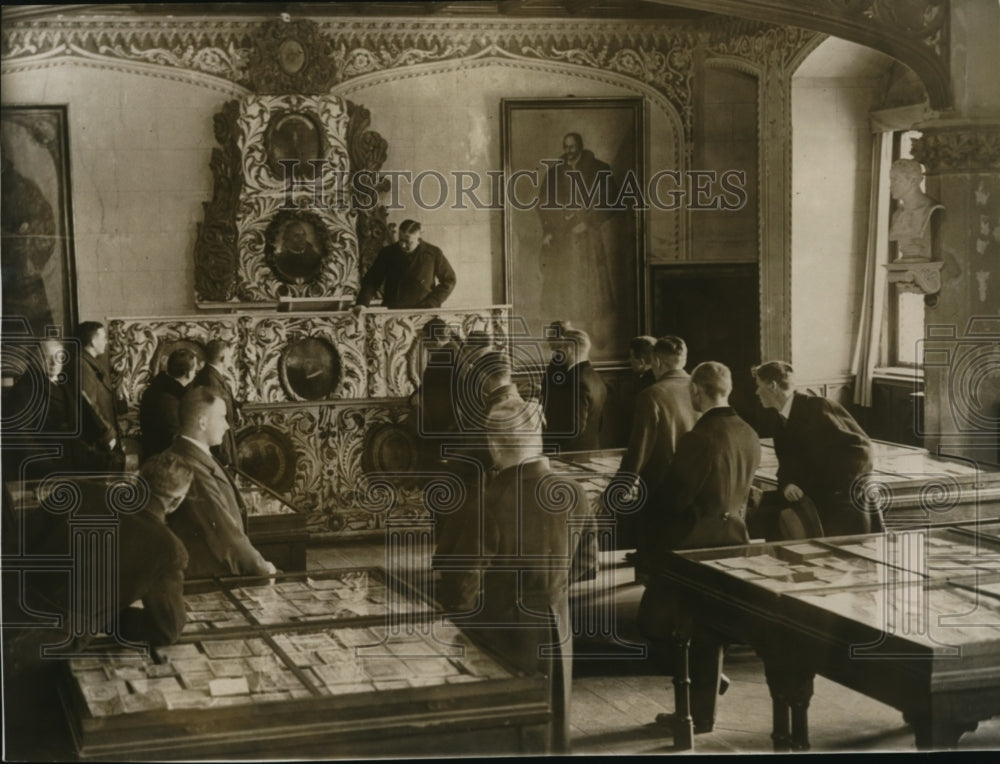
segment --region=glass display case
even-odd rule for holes
[[[764,660],[775,705],[775,736],[787,742],[788,728],[778,709],[794,697],[792,738],[798,747],[808,747],[805,713],[812,690],[812,677],[816,672],[901,710],[915,731],[918,747],[950,747],[979,721],[1000,713],[1000,519],[936,525],[875,534],[675,552],[667,556],[655,576],[663,578],[695,621],[725,634],[729,640],[752,643]]]
[[[279,577],[274,581],[242,578],[189,582],[185,596],[189,622],[178,644],[146,650],[124,649],[107,639],[92,642],[83,656],[67,659],[60,692],[77,749],[82,758],[185,758],[208,755],[298,756],[411,755],[416,751],[517,752],[522,732],[550,723],[547,677],[525,675],[434,611],[433,607],[374,567]]]

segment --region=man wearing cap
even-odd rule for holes
[[[456,280],[455,273],[439,247],[421,240],[421,224],[413,220],[404,220],[399,227],[399,240],[381,249],[371,267],[362,279],[355,307],[356,311],[369,304],[379,289],[383,292],[383,307],[393,309],[439,308],[455,288]]]

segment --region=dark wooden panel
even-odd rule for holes
[[[733,374],[734,389],[731,399],[733,406],[751,422],[760,406],[754,395],[755,385],[748,369],[760,361],[760,317],[758,283],[758,267],[756,263],[737,264],[691,264],[658,266],[651,269],[651,333],[656,336],[672,334],[684,339],[688,347],[688,371],[702,361],[718,361],[728,366]]]

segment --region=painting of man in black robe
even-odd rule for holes
[[[34,109],[4,109],[2,127],[2,177],[0,181],[0,264],[2,268],[3,316],[24,322],[34,336],[46,336],[47,327],[56,326],[67,332],[73,324],[72,307],[74,301],[71,258],[66,250],[70,245],[70,236],[63,228],[66,217],[61,207],[68,189],[64,166],[64,115],[60,110]]]

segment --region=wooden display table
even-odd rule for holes
[[[868,500],[883,509],[887,527],[899,527],[1000,517],[1000,468],[978,464],[966,459],[936,457],[923,449],[873,440],[874,469],[857,488],[864,491]],[[592,497],[598,497],[618,468],[624,448],[564,453],[552,458],[554,469],[582,482]],[[777,460],[771,440],[763,440],[761,464],[755,475],[754,484],[763,491],[777,488]]]
[[[750,643],[762,657],[774,704],[773,737],[775,750],[809,749],[807,712],[816,673],[901,710],[913,728],[918,748],[955,747],[962,733],[974,729],[979,721],[1000,714],[1000,521],[980,523],[954,524],[890,533],[671,553],[654,575],[678,594],[680,606],[702,627],[718,632],[728,641]],[[678,670],[674,680],[678,715],[686,720],[675,732],[675,744],[690,748],[691,735],[686,672]],[[686,666],[687,636],[678,634],[678,667]]]
[[[109,641],[91,646],[86,656],[67,659],[60,692],[79,756],[89,759],[293,758],[312,757],[330,758],[524,752],[526,742],[543,736],[552,718],[546,677],[522,675],[434,612],[431,607],[374,568],[279,576],[276,581],[242,578],[187,583],[188,626],[178,644],[152,650],[150,655],[116,647]]]

